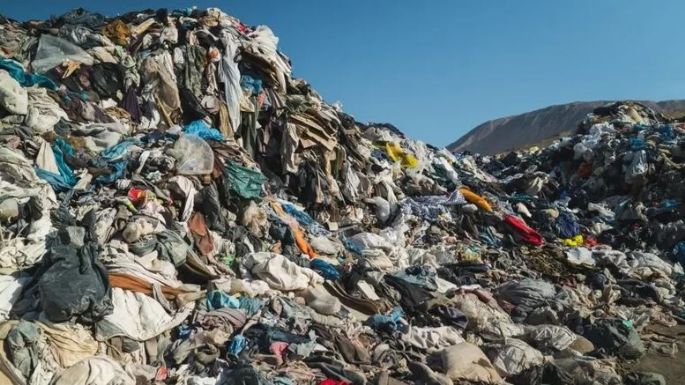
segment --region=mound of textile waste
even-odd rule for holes
[[[306,81],[294,77],[290,60],[278,50],[278,39],[267,26],[249,26],[216,8],[130,12],[113,18],[79,9],[45,21],[18,22],[0,17],[0,383],[23,384],[343,385],[476,384],[657,384],[665,380],[657,373],[630,373],[629,365],[650,350],[671,350],[673,341],[647,333],[650,324],[673,326],[683,320],[685,229],[683,219],[685,137],[683,127],[634,102],[601,106],[580,123],[580,134],[541,149],[495,157],[451,153],[407,138],[390,124],[363,124],[322,99]]]

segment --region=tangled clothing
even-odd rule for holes
[[[96,354],[98,345],[89,331],[79,325],[73,325],[65,323],[61,324],[54,324],[46,321],[36,323],[46,337],[49,346],[53,356],[59,365],[64,368],[70,367],[80,361]]]
[[[19,202],[31,204],[35,203],[40,212],[40,217],[33,220],[29,225],[28,234],[24,236],[4,237],[0,241],[0,268],[6,273],[22,270],[39,262],[46,252],[46,237],[53,230],[50,218],[49,211],[57,206],[55,193],[48,183],[37,177],[32,162],[20,153],[13,151],[7,147],[0,147],[0,188],[4,197],[9,198],[14,197]]]
[[[173,111],[178,110],[181,106],[180,98],[178,89],[176,85],[176,78],[173,71],[173,67],[171,55],[167,50],[161,54],[148,56],[142,63],[140,70],[143,79],[145,83],[144,96],[146,92],[150,97],[150,101],[157,101],[162,104],[162,109],[166,111]]]
[[[120,364],[108,357],[104,356],[95,356],[81,361],[53,377],[50,385],[135,385],[136,381],[134,377],[123,369]]]
[[[154,299],[141,293],[136,293],[114,287],[112,291],[112,303],[114,308],[112,313],[96,324],[96,340],[104,341],[116,336],[124,336],[137,341],[145,341],[157,336],[179,325],[189,316],[195,303],[189,303],[172,316],[168,314],[162,305]]]
[[[6,339],[7,349],[9,357],[13,364],[22,374],[25,378],[29,378],[40,363],[42,357],[40,349],[41,341],[40,331],[36,324],[27,321],[21,320],[9,332]]]
[[[237,330],[243,327],[247,321],[247,317],[244,310],[239,309],[222,308],[210,311],[198,310],[195,316],[196,321],[201,325],[207,329],[222,328],[230,334],[233,330]]]
[[[507,215],[504,219],[505,222],[520,240],[529,244],[536,246],[541,246],[544,242],[543,237],[536,231],[528,226],[522,219],[512,215]]]
[[[53,127],[62,119],[69,120],[67,113],[50,97],[45,89],[41,88],[30,88],[28,91],[28,112],[25,119],[24,124],[29,127],[37,134],[41,134],[53,131]]]
[[[229,33],[224,33],[221,40],[225,47],[224,55],[222,56],[218,71],[219,79],[224,85],[224,92],[228,109],[228,114],[230,119],[231,129],[234,132],[238,131],[241,124],[240,105],[240,101],[242,94],[240,82],[241,75],[235,57],[237,53],[239,43],[236,37]]]
[[[263,252],[247,254],[242,261],[243,266],[248,269],[251,273],[267,283],[272,289],[286,291],[301,290],[318,283],[323,283],[324,279],[316,272],[308,268],[301,267],[287,259],[282,255],[274,253]]]

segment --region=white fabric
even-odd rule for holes
[[[96,356],[81,361],[60,373],[54,376],[50,384],[53,385],[136,385],[136,379],[124,370],[121,365],[110,358],[105,356]]]
[[[574,248],[568,249],[565,251],[567,259],[567,261],[575,265],[590,265],[595,266],[596,262],[592,255],[592,251],[590,249],[583,247],[576,247]]]
[[[188,304],[171,317],[159,302],[147,295],[117,288],[112,288],[112,296],[113,312],[96,324],[96,340],[103,341],[116,336],[125,336],[136,341],[145,341],[155,337],[181,324],[190,314],[194,306],[192,302]]]
[[[0,70],[0,107],[11,114],[24,115],[28,114],[28,95],[26,90],[5,70]]]
[[[467,342],[463,342],[446,349],[442,351],[441,355],[444,369],[448,377],[455,381],[464,380],[478,383],[497,384],[503,383],[503,381],[487,357],[478,346],[471,344]]]
[[[190,218],[193,212],[195,199],[195,195],[197,194],[197,190],[195,188],[193,183],[187,178],[183,176],[175,176],[169,180],[170,184],[170,189],[174,189],[185,197],[185,200],[183,208],[183,212],[180,218],[182,222],[187,222]]]
[[[28,88],[28,112],[25,119],[24,124],[32,129],[35,134],[41,134],[53,131],[53,127],[62,119],[69,120],[67,113],[48,95],[46,89],[42,88]]]
[[[543,364],[544,358],[542,353],[521,340],[512,338],[507,340],[505,345],[497,350],[494,354],[490,355],[492,363],[502,377],[507,377],[516,375],[529,368]]]
[[[498,337],[512,337],[524,335],[525,331],[522,326],[514,323],[509,316],[494,302],[487,304],[483,302],[473,293],[455,295],[454,299],[458,308],[462,311],[467,318],[469,322],[468,328],[476,331],[482,334]]]
[[[19,298],[24,285],[31,281],[31,277],[21,277],[17,278],[12,276],[0,275],[0,321],[4,321],[8,319],[9,312],[11,311],[13,305]]]
[[[238,45],[237,39],[229,33],[225,33],[222,37],[222,41],[225,47],[224,54],[218,67],[218,74],[220,81],[224,83],[225,87],[225,91],[226,103],[228,107],[232,130],[237,131],[241,123],[240,110],[240,100],[242,93],[240,82],[241,75],[235,57],[237,53]]]
[[[526,334],[528,341],[535,341],[537,347],[544,346],[553,348],[557,350],[563,350],[569,347],[576,339],[576,334],[566,327],[555,325],[540,325],[536,326],[529,326],[529,330]]]
[[[53,150],[49,142],[43,141],[39,150],[36,160],[36,165],[40,168],[47,171],[51,172],[55,174],[60,174]]]
[[[416,348],[428,351],[429,352],[435,351],[464,342],[464,340],[459,331],[453,327],[445,326],[430,328],[432,327],[422,327],[410,326],[408,332],[401,335],[401,340]]]
[[[311,284],[323,283],[324,279],[314,271],[308,268],[301,267],[279,254],[266,252],[259,252],[246,255],[242,260],[242,265],[254,275],[266,282],[272,289],[284,291],[302,290],[307,288]]]
[[[33,168],[32,163],[21,154],[6,147],[0,147],[0,195],[10,198],[14,197],[22,203],[27,202],[31,197],[38,198],[41,203],[41,218],[31,223],[26,237],[3,238],[0,242],[0,269],[4,272],[11,272],[31,266],[40,260],[46,251],[45,241],[48,234],[53,230],[50,218],[50,210],[57,206],[56,198],[53,190],[46,182],[38,178]]]

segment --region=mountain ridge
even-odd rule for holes
[[[562,104],[553,105],[519,114],[511,115],[487,121],[475,127],[457,140],[446,146],[449,151],[454,152],[470,151],[485,154],[494,154],[527,147],[562,135],[574,132],[578,124],[585,116],[596,108],[615,101],[609,100],[583,102],[578,101]],[[681,114],[685,112],[685,100],[666,100],[657,102],[651,101],[636,101],[668,116]]]

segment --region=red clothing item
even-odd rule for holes
[[[536,246],[540,246],[544,244],[544,240],[542,236],[535,230],[528,226],[521,218],[511,215],[505,216],[504,221],[520,240],[529,244]]]
[[[319,383],[318,385],[348,385],[350,384],[346,382],[341,380],[336,380],[328,378]]]
[[[589,247],[593,247],[598,245],[598,242],[596,238],[590,235],[584,235],[584,245]]]

